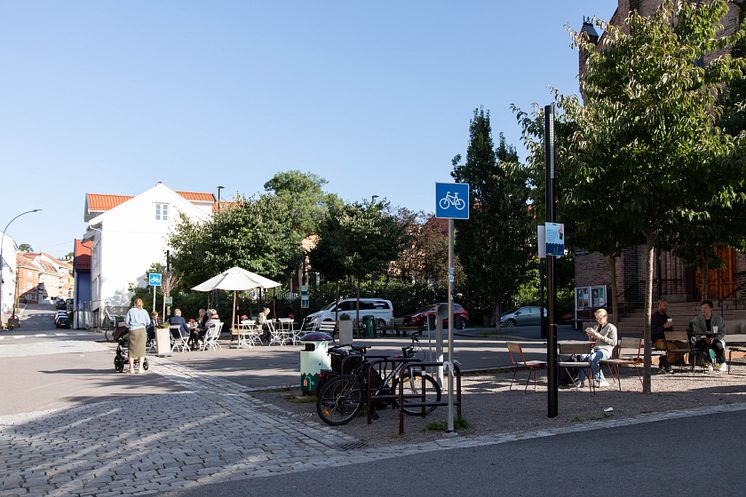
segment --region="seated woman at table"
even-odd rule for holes
[[[158,311],[152,311],[150,314],[151,320],[150,324],[146,330],[147,334],[147,338],[149,342],[155,339],[155,329],[161,327],[163,323],[159,316]]]
[[[695,319],[693,325],[694,329],[693,333],[698,339],[696,347],[703,351],[704,360],[707,364],[709,371],[715,368],[719,371],[726,371],[725,344],[726,325],[724,319],[719,315],[712,315],[713,304],[711,300],[705,300],[700,304],[701,313]]]
[[[611,357],[612,352],[617,343],[617,330],[615,326],[608,322],[608,312],[604,309],[597,309],[594,314],[597,324],[595,327],[590,327],[585,330],[589,339],[596,342],[590,353],[579,356],[579,361],[590,361],[591,365],[591,369],[595,378],[597,387],[605,387],[609,385],[605,379],[602,371],[600,367],[600,361]],[[575,383],[576,388],[584,386],[584,381],[587,370],[581,368],[579,371],[579,379]]]
[[[271,312],[269,308],[266,307],[258,313],[256,322],[258,326],[260,326],[263,331],[263,335],[262,338],[266,341],[270,340],[270,333],[269,329],[264,330],[265,324],[268,320],[270,312]]]
[[[191,349],[196,349],[198,344],[197,342],[203,337],[206,330],[206,323],[209,318],[206,308],[200,308],[198,311],[198,316],[196,320],[196,326],[190,329],[188,344]]]

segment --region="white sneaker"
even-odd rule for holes
[[[608,381],[604,379],[605,380],[596,381],[596,387],[602,388],[607,387],[609,387],[609,385]]]
[[[581,380],[577,380],[573,382],[569,385],[573,388],[584,388],[585,386],[585,381]]]
[[[707,367],[706,372],[713,372],[714,368],[713,368],[712,364],[708,364]]]
[[[727,363],[723,362],[725,363],[721,363],[716,366],[716,371],[722,372],[726,372],[727,370]]]

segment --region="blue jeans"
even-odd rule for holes
[[[591,369],[596,380],[601,381],[605,379],[599,363],[602,360],[607,359],[611,356],[608,351],[602,349],[586,354],[579,356],[579,361],[583,362],[586,361],[591,361]],[[579,380],[583,381],[586,376],[586,369],[579,369]]]

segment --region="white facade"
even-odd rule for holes
[[[6,234],[0,242],[2,245],[2,261],[0,261],[2,269],[2,282],[0,285],[0,292],[2,292],[0,314],[0,322],[5,323],[12,314],[15,300],[16,282],[17,278],[16,267],[16,258],[17,248],[14,240]]]
[[[167,238],[169,233],[174,230],[182,213],[193,221],[206,221],[211,215],[211,205],[209,210],[200,205],[195,205],[160,182],[154,187],[89,220],[89,230],[84,238],[93,240],[91,260],[91,307],[97,324],[103,319],[103,308],[122,308],[129,305],[132,293],[129,289],[131,285],[143,287],[147,285],[144,274],[153,263],[165,263],[165,256],[168,245]]]

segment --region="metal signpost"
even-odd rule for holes
[[[300,297],[301,301],[300,306],[301,309],[308,309],[309,307],[309,299],[308,286],[304,285],[300,285]]]
[[[153,287],[153,305],[152,310],[155,311],[156,307],[156,287],[161,286],[162,276],[160,273],[149,273],[149,285]]]
[[[546,266],[547,296],[547,318],[546,327],[547,347],[548,417],[552,418],[558,416],[558,389],[557,366],[557,329],[555,312],[556,294],[556,280],[554,256],[547,249]],[[544,134],[545,156],[545,201],[546,207],[545,224],[545,237],[548,242],[551,235],[547,232],[554,223],[555,219],[555,194],[554,190],[556,174],[555,167],[555,153],[554,112],[554,105],[546,105],[544,109]]]
[[[453,353],[453,298],[454,274],[454,219],[469,220],[469,183],[436,183],[435,194],[436,210],[435,217],[448,219],[449,232],[448,271],[448,358],[446,371],[449,379],[448,386],[448,432],[454,432],[454,382]]]

